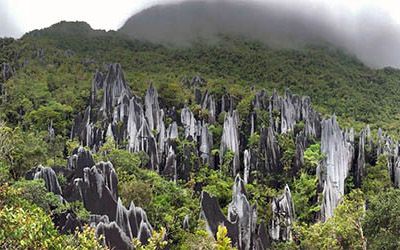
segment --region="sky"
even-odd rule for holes
[[[400,68],[400,0],[223,0],[238,2],[249,6],[256,2],[253,8],[262,9],[266,11],[256,13],[262,17],[255,18],[250,15],[253,11],[249,8],[247,16],[237,11],[239,18],[231,17],[231,13],[225,14],[224,9],[213,12],[213,16],[223,12],[225,21],[231,22],[230,28],[241,28],[246,34],[253,26],[257,26],[257,33],[283,28],[295,33],[301,33],[304,27],[304,36],[321,37],[331,43],[345,48],[354,54],[369,66],[375,67],[392,66]],[[166,4],[193,1],[197,0],[58,0],[0,0],[0,38],[5,36],[18,38],[28,31],[47,27],[62,20],[71,21],[84,21],[90,24],[93,29],[115,30],[119,29],[129,17],[143,10],[159,4]],[[163,30],[154,26],[147,31],[148,26],[144,25],[143,27],[150,35]],[[253,24],[241,25],[247,19],[252,20]],[[201,0],[214,3],[222,0]],[[171,36],[177,36],[174,32],[170,32]],[[197,19],[192,23],[197,26]],[[163,24],[164,20],[160,19],[159,23]],[[264,38],[258,34],[256,38]],[[214,4],[209,6],[219,6]],[[170,28],[174,31],[174,27]]]
[[[26,32],[36,29],[47,27],[62,20],[71,21],[86,21],[95,29],[115,30],[122,26],[125,21],[132,15],[146,8],[159,4],[182,1],[180,0],[112,0],[22,0],[0,0],[0,37],[7,36],[19,37]],[[359,14],[366,11],[382,13],[384,18],[400,27],[400,1],[396,0],[274,0],[253,0],[266,3],[277,2],[284,6],[296,6],[296,8],[321,8],[326,10],[330,10],[331,14],[340,16],[344,12],[350,13],[356,17]]]

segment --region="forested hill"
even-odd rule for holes
[[[382,127],[397,133],[396,123],[399,118],[399,88],[400,71],[389,68],[376,70],[368,68],[352,56],[332,47],[312,47],[295,50],[291,49],[273,50],[258,42],[230,37],[223,37],[216,43],[199,42],[190,47],[174,48],[143,42],[130,40],[123,35],[116,32],[93,31],[87,23],[73,23],[63,22],[46,29],[30,32],[19,41],[13,43],[2,49],[2,61],[11,61],[6,52],[10,50],[18,51],[20,64],[26,59],[33,60],[31,66],[46,68],[42,73],[50,76],[55,75],[49,67],[55,63],[75,68],[86,64],[82,73],[86,74],[84,83],[88,84],[94,68],[100,64],[118,61],[124,68],[128,82],[137,90],[139,84],[143,88],[139,91],[144,91],[144,83],[151,81],[156,85],[179,84],[182,78],[186,76],[200,75],[211,84],[229,86],[229,91],[238,92],[244,87],[254,86],[271,90],[275,89],[281,92],[288,89],[297,94],[308,95],[323,113],[330,114],[335,113],[348,125],[355,122],[369,123],[373,128]],[[32,57],[33,53],[42,48],[46,56],[43,63],[37,64]],[[78,63],[70,65],[71,60]],[[86,69],[90,63],[91,68]]]
[[[296,49],[272,49],[259,42],[237,37],[220,35],[217,41],[198,41],[187,47],[175,47],[134,40],[118,32],[93,30],[85,22],[61,22],[46,29],[33,31],[16,40],[0,38],[0,249],[101,249],[106,246],[112,249],[216,249],[220,250],[303,249],[361,249],[398,248],[398,209],[400,202],[400,153],[396,139],[399,134],[400,69],[371,69],[344,51],[328,46],[313,46]]]

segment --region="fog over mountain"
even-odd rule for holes
[[[135,38],[175,45],[187,45],[199,37],[213,40],[219,33],[238,35],[260,40],[273,47],[299,47],[310,44],[331,44],[337,47],[342,48],[355,55],[369,66],[376,67],[392,66],[400,68],[400,31],[399,26],[383,9],[375,9],[371,6],[355,13],[351,9],[333,10],[327,7],[326,2],[305,4],[305,1],[265,1],[204,0],[200,1],[186,1],[154,6],[132,16],[119,31],[126,33]]]
[[[1,8],[3,7],[0,3],[0,37],[13,37],[17,36],[20,32],[18,28],[16,26],[14,21],[11,16],[11,12],[10,14],[7,10],[7,8]]]

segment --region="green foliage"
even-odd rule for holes
[[[50,217],[40,208],[33,206],[22,208],[24,207],[13,207],[5,206],[0,211],[0,247],[3,249],[47,249],[52,248],[61,249],[62,243],[58,234],[52,223]]]
[[[86,221],[88,221],[90,217],[90,213],[84,206],[83,202],[79,201],[73,201],[75,202],[70,202],[65,205],[65,207],[62,207],[58,209],[60,211],[68,209],[72,210],[77,216],[80,219]]]
[[[309,173],[315,173],[316,169],[321,163],[321,162],[324,158],[324,156],[321,152],[320,149],[320,145],[321,144],[317,143],[309,146],[304,152],[304,167],[308,174]]]
[[[144,247],[138,239],[134,238],[133,240],[133,244],[136,250],[161,250],[165,248],[167,244],[167,241],[163,240],[165,239],[166,232],[165,228],[161,228],[161,229],[159,232],[154,230],[152,233],[152,235],[149,239],[147,244]]]
[[[148,183],[138,180],[133,179],[127,182],[123,182],[123,184],[119,185],[119,194],[125,204],[129,204],[132,200],[136,206],[144,207],[148,207],[151,203],[153,199],[153,190],[152,186]]]
[[[232,150],[228,149],[227,149],[223,156],[222,165],[221,163],[220,170],[221,172],[227,175],[232,175],[233,173],[231,172],[232,166],[231,168],[235,155],[235,154]]]
[[[94,230],[87,228],[82,232],[78,232],[74,235],[60,235],[54,226],[48,213],[40,207],[30,201],[43,205],[43,201],[37,201],[44,198],[39,197],[33,198],[31,193],[28,197],[26,187],[30,184],[20,184],[17,186],[10,186],[4,185],[0,187],[0,248],[5,249],[65,249],[69,250],[86,249],[104,249],[99,243],[95,236]]]
[[[400,205],[400,190],[396,189],[390,189],[386,191],[382,190],[371,197],[368,203],[368,208],[365,219],[363,224],[365,233],[368,239],[368,249],[399,249],[400,245],[400,241],[398,234],[400,227],[400,217],[399,213]]]
[[[195,230],[197,231],[193,233],[188,233],[185,235],[185,239],[179,247],[178,249],[183,250],[193,249],[204,250],[215,250],[214,246],[215,242],[214,238],[210,235],[210,233],[204,230],[200,229],[199,230]]]
[[[293,136],[291,133],[284,133],[286,134],[281,134],[277,136],[278,143],[281,149],[282,156],[280,160],[283,165],[285,172],[289,172],[290,171],[292,167],[292,163],[295,155],[295,150],[296,150],[294,141]]]
[[[274,189],[263,184],[258,183],[254,183],[252,184],[247,184],[246,186],[246,190],[248,194],[248,198],[249,198],[252,204],[257,204],[258,220],[268,222],[272,218],[272,214],[271,203],[273,198],[279,195],[279,194],[278,190]]]
[[[261,123],[260,124],[260,127],[265,127],[265,128],[269,127],[270,123],[270,115],[268,111],[260,109],[256,109],[257,118],[257,122]]]
[[[252,94],[247,94],[242,98],[236,107],[236,109],[238,112],[240,120],[240,126],[245,127],[249,120],[251,109],[251,104],[254,98],[254,95]]]
[[[219,224],[218,229],[216,236],[217,240],[216,238],[215,249],[218,250],[233,250],[236,249],[231,246],[231,240],[227,235],[228,232],[226,227]]]
[[[0,186],[10,181],[11,177],[10,174],[10,170],[9,168],[4,162],[0,161]]]
[[[254,133],[250,135],[248,143],[250,148],[253,149],[257,149],[259,145],[260,141],[260,136],[258,132],[254,132]]]
[[[26,132],[22,131],[19,127],[13,128],[8,127],[1,123],[0,126],[0,160],[10,167],[10,172],[13,178],[17,179],[25,174],[26,171],[33,167],[38,165],[43,162],[46,157],[47,153],[47,148],[45,142],[36,134],[32,132]]]
[[[301,249],[308,249],[312,250],[315,249],[321,250],[319,249],[365,249],[366,241],[362,228],[362,221],[365,213],[363,195],[359,190],[356,190],[344,197],[344,199],[334,211],[334,216],[323,223],[319,222],[310,226],[302,225],[296,225],[295,228],[300,244]]]
[[[202,184],[202,190],[206,191],[211,195],[217,198],[221,206],[221,207],[225,207],[229,203],[231,199],[231,192],[233,183],[233,179],[220,171],[211,169],[207,166],[202,166],[199,171],[194,177],[195,182]]]
[[[294,204],[296,214],[298,221],[302,222],[309,223],[313,222],[315,215],[320,209],[320,204],[316,203],[317,197],[317,189],[318,179],[314,176],[309,175],[305,173],[301,173],[299,177],[294,180],[292,193],[292,197]]]
[[[109,137],[99,151],[94,157],[98,161],[102,160],[105,161],[110,161],[113,165],[117,172],[124,172],[128,174],[133,174],[136,169],[142,165],[142,161],[139,154],[131,153],[124,149],[120,149],[116,148],[116,144],[114,140]]]
[[[50,212],[52,207],[62,207],[63,205],[58,197],[52,193],[47,191],[45,187],[44,181],[40,179],[35,180],[30,180],[32,181],[22,180],[18,181],[13,184],[14,189],[18,190],[19,195],[17,198],[18,200],[21,199],[28,201],[33,204],[39,207],[45,211]],[[14,199],[17,197],[11,196],[5,199]],[[11,200],[10,203],[16,202]]]
[[[375,166],[367,166],[366,171],[366,175],[363,180],[362,187],[363,192],[369,197],[374,196],[372,195],[378,194],[388,189],[392,186],[392,183],[389,176],[387,165],[387,156],[381,155],[376,162]]]

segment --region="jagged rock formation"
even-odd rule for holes
[[[0,82],[5,82],[12,77],[15,73],[14,69],[12,67],[9,63],[2,63],[1,68],[1,77]]]
[[[67,163],[67,168],[75,172],[75,177],[77,177],[82,178],[83,176],[84,171],[82,171],[86,168],[90,168],[95,165],[95,163],[90,152],[82,147],[79,147],[72,152],[72,156],[69,157]]]
[[[103,235],[103,243],[111,249],[132,249],[131,242],[133,238],[138,238],[144,245],[152,235],[152,228],[143,209],[135,206],[132,201],[128,209],[124,206],[118,196],[118,178],[113,166],[110,162],[100,162],[95,165],[91,153],[82,147],[73,150],[74,154],[67,159],[67,167],[59,173],[64,173],[69,181],[66,185],[66,192],[62,192],[61,188],[58,182],[56,174],[53,169],[40,166],[34,169],[27,174],[27,178],[32,179],[43,178],[47,188],[49,191],[62,196],[63,202],[67,202],[79,200],[83,202],[84,207],[91,213],[89,225],[96,228],[97,235]],[[67,212],[54,215],[53,220],[61,233],[73,233],[77,227],[82,229],[82,224],[73,212]]]
[[[320,179],[320,183],[324,183],[324,193],[330,195],[324,195],[324,200],[322,206],[322,219],[325,220],[329,218],[333,215],[333,210],[337,205],[339,201],[344,194],[344,190],[345,180],[347,177],[352,165],[354,154],[354,132],[351,130],[343,133],[339,127],[339,126],[334,115],[332,118],[322,121],[321,151],[326,157],[321,169],[319,177]]]
[[[214,99],[213,95],[210,95],[207,90],[201,101],[201,106],[203,110],[208,110],[208,122],[211,123],[211,124],[216,122],[216,114],[217,112],[216,107],[216,103]]]
[[[44,167],[40,165],[35,169],[34,170],[33,179],[43,179],[45,183],[46,188],[48,191],[58,195],[62,195],[61,187],[60,186],[55,172],[52,168],[46,167]]]
[[[359,138],[357,156],[357,163],[355,166],[356,168],[354,172],[355,172],[355,182],[356,186],[360,187],[362,183],[362,180],[365,174],[366,154],[366,148],[368,141],[370,137],[370,129],[368,125],[367,127],[363,129],[360,133]]]
[[[270,238],[263,223],[261,225],[257,225],[257,210],[255,206],[251,206],[247,199],[243,181],[238,175],[235,179],[235,183],[233,187],[232,201],[228,207],[228,218],[223,214],[216,198],[212,197],[206,192],[202,191],[201,204],[201,215],[207,224],[207,228],[211,234],[215,236],[218,230],[218,225],[223,225],[227,227],[228,235],[232,241],[233,244],[241,250],[256,249],[268,249],[271,243]]]
[[[250,205],[246,197],[244,183],[241,178],[237,175],[233,189],[232,201],[228,207],[228,221],[236,221],[239,230],[238,233],[238,245],[239,249],[244,249],[246,250],[251,249],[251,246],[253,235],[256,229],[257,215],[256,211],[257,211],[256,207]]]
[[[197,122],[193,114],[188,107],[184,107],[181,112],[181,122],[185,132],[185,138],[189,138],[189,135],[192,139],[196,140],[197,138]]]
[[[258,164],[260,171],[266,174],[273,172],[279,172],[282,168],[280,160],[281,158],[281,154],[279,146],[276,138],[276,134],[272,127],[267,128],[262,128],[260,136],[260,146],[259,150],[263,156],[264,160],[259,162]]]
[[[204,124],[199,128],[200,138],[199,145],[200,143],[199,151],[200,157],[202,161],[203,164],[208,164],[208,166],[213,167],[214,165],[213,159],[211,155],[211,150],[213,146],[213,136],[211,132],[210,132],[208,128],[208,124]]]
[[[220,162],[223,162],[225,154],[229,149],[234,155],[232,166],[232,174],[235,176],[238,172],[240,168],[239,149],[239,135],[238,126],[239,120],[238,113],[235,111],[231,112],[228,112],[225,117],[223,128],[223,133],[221,138],[220,155]]]
[[[244,152],[244,164],[243,162],[244,168],[244,184],[247,184],[248,182],[251,169],[251,153],[250,151],[246,149]]]
[[[130,245],[130,240],[121,229],[117,224],[116,222],[106,223],[101,222],[97,225],[96,230],[96,235],[98,236],[102,236],[103,241],[103,245],[117,249],[126,250],[130,250],[134,248]]]
[[[280,240],[287,241],[292,239],[292,224],[295,218],[295,212],[290,190],[286,184],[283,195],[273,199],[272,204],[272,218],[270,228],[270,234],[273,240]]]
[[[204,192],[201,197],[202,217],[206,220],[209,231],[215,236],[219,224],[224,224],[228,229],[228,235],[239,249],[265,249],[270,247],[271,240],[282,241],[292,240],[291,226],[295,218],[293,203],[289,189],[286,185],[284,194],[272,200],[272,220],[258,226],[255,206],[249,205],[243,185],[257,179],[281,174],[285,171],[282,157],[287,155],[285,145],[280,146],[278,140],[289,138],[294,144],[294,153],[291,160],[290,174],[296,175],[305,166],[304,153],[309,145],[321,139],[321,151],[325,158],[316,170],[322,192],[321,219],[324,221],[332,216],[344,193],[345,181],[351,170],[357,186],[361,185],[365,170],[366,163],[370,160],[366,151],[368,147],[378,155],[383,154],[388,156],[388,168],[395,185],[400,186],[400,158],[398,144],[380,132],[376,149],[370,140],[369,127],[362,130],[356,146],[353,129],[341,131],[335,117],[321,121],[320,115],[312,108],[310,98],[294,95],[287,91],[281,97],[274,91],[271,96],[264,90],[255,93],[245,117],[240,118],[235,106],[236,99],[228,93],[212,94],[203,88],[204,83],[203,79],[184,80],[183,84],[190,86],[195,93],[193,101],[203,110],[192,111],[187,104],[180,111],[172,107],[162,107],[155,87],[151,85],[143,98],[133,95],[124,79],[120,65],[110,65],[107,74],[96,73],[93,80],[90,104],[82,114],[76,117],[71,137],[78,137],[83,144],[96,152],[109,136],[121,147],[126,145],[126,149],[132,152],[145,152],[149,157],[148,167],[174,181],[189,181],[192,173],[198,171],[200,166],[208,166],[214,169],[221,169],[228,151],[233,152],[233,158],[228,170],[234,177],[243,172],[244,180],[236,177],[233,189],[232,201],[229,205],[227,218],[222,212],[216,199]],[[91,224],[100,226],[99,232],[105,235],[110,234],[107,244],[119,244],[112,241],[139,237],[144,242],[151,233],[151,227],[145,216],[139,216],[133,204],[127,210],[118,199],[116,174],[109,162],[95,165],[89,152],[80,147],[68,161],[68,167],[74,174],[75,185],[66,189],[67,200],[81,199],[90,211],[94,214],[107,216],[108,220],[97,218]],[[219,151],[213,146],[218,143],[220,125],[217,118],[224,116]],[[249,135],[254,135],[257,140],[249,144]],[[184,227],[189,229],[189,224],[185,217]],[[280,182],[276,187],[283,187]],[[104,208],[99,204],[107,204]]]

